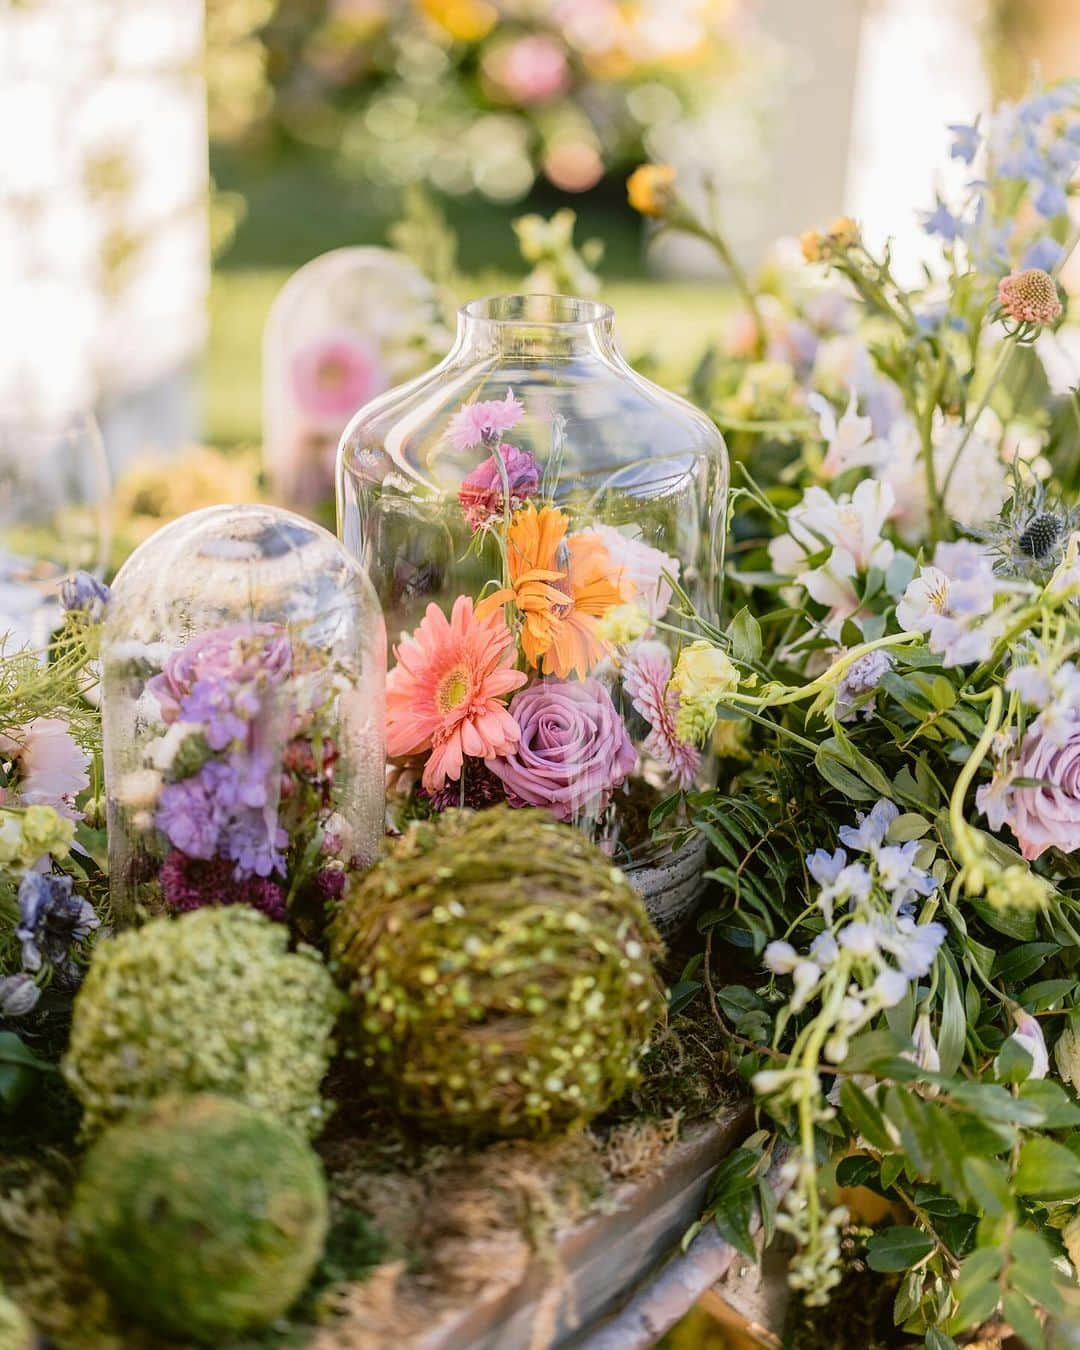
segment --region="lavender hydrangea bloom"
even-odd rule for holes
[[[162,672],[147,681],[147,688],[159,704],[163,719],[168,725],[181,718],[181,705],[200,680],[217,679],[233,685],[247,684],[257,681],[261,687],[278,685],[289,675],[292,663],[292,648],[287,632],[277,624],[228,624],[200,635],[170,656]]]
[[[269,875],[275,870],[284,871],[283,849],[287,843],[287,833],[279,826],[276,811],[271,805],[270,781],[273,768],[267,754],[233,754],[225,760],[207,760],[196,774],[162,789],[155,822],[174,847],[189,857],[207,861],[223,855],[236,863],[236,879]]]
[[[206,773],[206,769],[220,767],[213,761],[207,761],[198,774],[165,786],[161,791],[155,821],[157,827],[166,835],[173,846],[190,857],[209,860],[215,856],[220,832],[217,803],[214,796],[211,778]]]
[[[74,892],[72,879],[65,875],[31,872],[22,879],[18,895],[20,919],[14,935],[21,945],[23,966],[26,971],[37,972],[46,962],[59,972],[70,971],[70,946],[83,940],[99,925],[100,921],[89,901]]]

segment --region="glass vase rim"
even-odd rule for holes
[[[457,311],[460,325],[483,325],[504,329],[516,327],[541,328],[556,330],[583,330],[609,325],[614,319],[614,309],[602,301],[565,294],[541,292],[509,292],[477,297],[462,304]],[[530,303],[543,302],[555,309],[561,307],[565,313],[556,317],[537,317],[529,313]],[[520,307],[517,313],[500,313],[499,309],[508,309],[514,306]]]

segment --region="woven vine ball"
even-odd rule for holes
[[[537,810],[500,807],[477,813],[455,810],[412,825],[373,869],[350,885],[330,928],[331,961],[352,999],[345,1021],[375,1091],[389,1098],[400,1113],[432,1129],[477,1138],[542,1136],[588,1122],[637,1080],[639,1061],[665,1008],[664,987],[653,966],[662,948],[635,889],[605,855],[576,830]]]

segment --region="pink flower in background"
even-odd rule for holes
[[[1080,848],[1080,717],[1074,715],[1071,735],[1050,737],[1040,730],[1037,721],[1024,737],[1010,777],[1040,780],[1041,786],[1023,787],[991,783],[979,788],[976,802],[994,829],[1006,824],[1013,830],[1025,860],[1034,861],[1053,846],[1069,854]]]
[[[498,444],[504,433],[514,427],[524,415],[524,408],[508,387],[504,400],[479,401],[463,405],[450,419],[448,433],[451,442],[457,450],[466,450],[482,443],[489,445]]]
[[[636,751],[605,686],[595,679],[565,680],[549,677],[514,695],[509,710],[520,730],[518,742],[503,758],[488,758],[487,767],[503,781],[511,805],[545,807],[558,819],[569,823],[584,816],[595,818],[605,809],[615,789],[621,785],[636,763]]]
[[[648,722],[651,729],[643,744],[644,751],[669,769],[678,787],[684,790],[692,785],[700,768],[701,754],[696,746],[682,741],[676,733],[679,699],[678,691],[668,689],[672,671],[671,654],[663,643],[654,640],[635,643],[623,666],[623,685],[635,708]]]
[[[200,681],[230,681],[240,684],[258,679],[265,684],[278,684],[291,672],[292,650],[288,635],[280,625],[265,623],[251,625],[238,623],[222,626],[205,632],[170,654],[162,671],[147,681],[146,688],[158,702],[163,720],[169,725],[179,719],[183,703]]]
[[[19,804],[52,806],[60,814],[73,819],[80,817],[75,806],[75,797],[89,786],[90,756],[73,739],[68,721],[62,718],[38,718],[31,722],[17,736],[0,738],[0,753],[13,759],[17,774],[16,792]]]
[[[394,759],[432,750],[423,771],[422,786],[430,793],[461,777],[465,757],[486,758],[490,769],[496,761],[492,757],[510,753],[518,739],[518,726],[500,699],[526,682],[527,676],[513,668],[514,639],[500,610],[478,620],[470,596],[456,599],[449,621],[435,603],[430,604],[418,628],[394,650],[397,663],[387,679],[387,752]]]
[[[343,332],[323,336],[307,344],[296,352],[292,361],[292,379],[295,396],[302,412],[311,419],[343,421],[387,386],[388,380],[377,350],[374,346]]]
[[[624,578],[632,583],[634,590],[628,602],[641,604],[652,619],[662,618],[671,604],[672,586],[668,578],[678,581],[680,576],[680,565],[678,560],[636,538],[632,538],[610,525],[599,524],[572,537],[593,538],[602,544],[608,555],[615,571],[621,571]]]
[[[459,490],[459,499],[469,527],[474,533],[493,520],[500,520],[504,517],[503,478],[497,461],[501,459],[505,468],[510,491],[510,510],[514,511],[521,507],[538,488],[540,479],[539,468],[531,453],[509,444],[503,444],[465,478]]]
[[[554,36],[546,34],[534,34],[511,41],[492,50],[485,59],[484,71],[503,94],[519,105],[532,105],[549,101],[566,91],[571,80],[565,48]]]

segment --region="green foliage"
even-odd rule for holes
[[[216,1092],[236,1096],[310,1136],[319,1133],[328,1112],[319,1092],[332,1050],[331,1034],[342,1001],[318,955],[308,947],[289,952],[286,927],[240,907],[194,911],[177,919],[161,918],[100,944],[76,1001],[69,1049],[63,1065],[64,1076],[85,1109],[84,1130],[90,1136],[134,1107],[167,1091]]]
[[[446,812],[433,821],[417,821],[370,872],[352,883],[329,930],[331,955],[354,1003],[347,1022],[364,1076],[403,1113],[437,1129],[475,1136],[545,1135],[589,1120],[637,1081],[639,1060],[663,1011],[663,991],[652,964],[660,945],[637,892],[609,859],[580,833],[538,810],[498,807],[478,813]]]
[[[89,1151],[75,1195],[71,1224],[88,1265],[120,1306],[135,1319],[163,1333],[218,1345],[226,1335],[259,1329],[287,1311],[304,1287],[319,1258],[327,1227],[327,1194],[319,1162],[303,1139],[279,1122],[238,1101],[203,1094],[187,1098],[167,1097],[108,1130]]]

